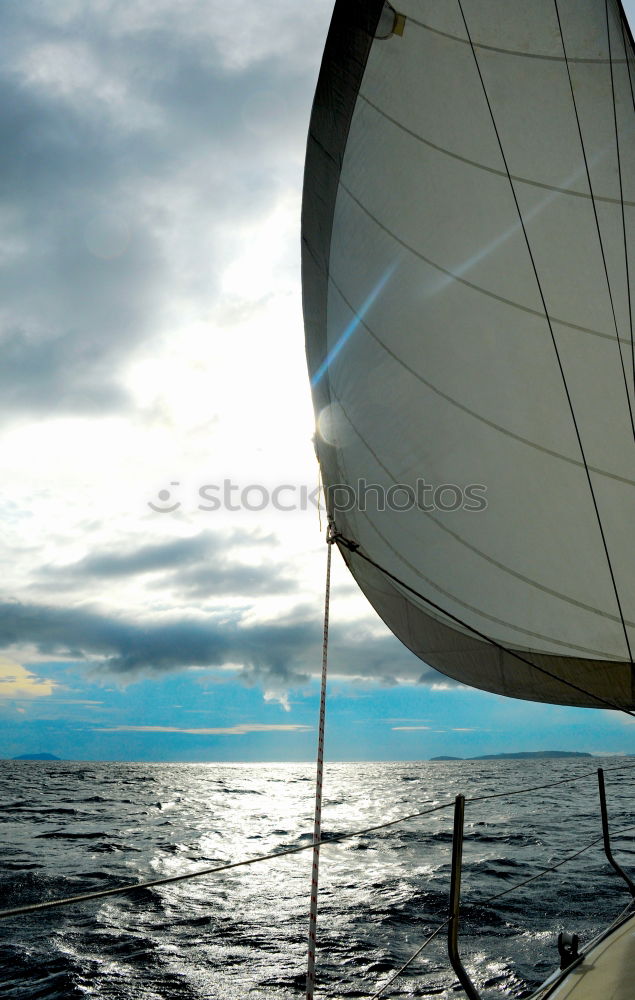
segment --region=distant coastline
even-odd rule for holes
[[[603,754],[577,751],[542,750],[535,751],[505,752],[466,757],[462,757],[450,755],[441,755],[428,758],[429,762],[456,762],[510,760],[573,759],[588,760],[603,756]],[[0,756],[0,760],[57,762],[61,761],[81,763],[135,763],[168,764],[176,762],[170,760],[132,761],[102,761],[84,760],[72,758],[61,758],[49,752],[23,754],[11,757],[4,757]],[[619,757],[635,757],[635,753],[624,752],[618,753],[613,752],[608,755]],[[180,761],[177,763],[214,763],[223,764],[227,761]],[[310,761],[297,760],[295,761],[280,761],[274,763],[310,763]],[[242,761],[238,763],[266,763],[263,761]],[[364,761],[368,763],[377,763],[374,761]]]
[[[38,753],[36,754],[24,754],[11,758],[14,760],[25,760],[58,761],[62,759],[50,753]]]
[[[438,756],[430,758],[431,761],[443,762],[473,760],[505,760],[528,759],[571,758],[592,758],[594,755],[588,752],[566,751],[540,751],[508,753],[502,753],[476,756],[467,758],[451,756]]]

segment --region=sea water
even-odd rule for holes
[[[489,903],[485,900],[555,865],[602,835],[595,768],[605,766],[614,851],[627,870],[635,871],[634,831],[618,833],[635,824],[634,763],[624,758],[553,760],[326,764],[323,810],[323,836],[360,830],[447,803],[460,792],[471,798],[505,792],[503,796],[466,804],[460,947],[464,963],[484,999],[527,996],[558,964],[557,935],[564,928],[587,942],[629,902],[625,885],[609,866],[600,843],[557,870]],[[176,764],[1,761],[0,909],[215,866],[312,843],[314,766],[307,764]],[[5,996],[22,1000],[226,1000],[250,996],[285,1000],[303,994],[311,850],[215,875],[0,921],[0,975]],[[370,997],[447,916],[452,839],[452,807],[325,846],[321,849],[316,997]],[[386,993],[386,997],[450,997],[463,996],[447,960],[443,931]],[[551,786],[521,795],[508,795],[511,790],[542,784]],[[585,775],[575,782],[553,784],[576,775]]]

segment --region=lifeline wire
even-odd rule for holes
[[[314,828],[308,942],[307,955],[306,1000],[313,1000],[313,993],[315,986],[315,959],[320,846],[321,842],[321,818],[326,698],[330,589],[331,563],[333,536],[332,528],[329,523],[327,530],[327,560],[324,615],[321,683],[315,797]]]
[[[390,986],[397,980],[427,946],[450,922],[450,916],[446,920],[439,924],[420,946],[385,984],[368,999],[371,1000],[377,1000],[386,990]]]
[[[216,874],[233,869],[300,853],[313,848],[314,843],[304,845],[219,866],[202,869],[178,875],[102,890],[12,908],[0,911],[0,919],[109,896],[130,893],[138,890],[186,880],[210,874]],[[334,834],[320,841],[320,846],[337,843],[394,826],[407,821],[427,816],[454,806],[454,800],[394,819],[346,833]],[[467,798],[465,802],[477,802],[492,798],[518,795],[577,781],[590,776],[596,776],[594,771],[543,784]],[[635,764],[624,764],[603,768],[605,772],[634,768]]]
[[[555,871],[570,861],[575,859],[595,846],[603,840],[603,836],[600,836],[582,848],[553,865],[526,879],[514,884],[506,889],[483,900],[477,900],[470,905],[477,906],[485,906],[505,895],[509,894],[547,874]],[[449,917],[438,925],[419,947],[390,979],[371,996],[368,1000],[376,1000],[384,994],[388,987],[392,985],[412,963],[424,949],[440,932],[449,922]],[[631,826],[617,831],[617,836],[632,831],[635,826]]]
[[[299,853],[312,849],[316,845],[312,842],[300,846],[223,865],[139,883],[135,883],[115,888],[95,891],[70,897],[60,898],[40,903],[30,904],[0,911],[0,919],[88,900],[133,892],[137,890],[181,881],[210,874],[216,874],[235,868],[242,867]],[[328,845],[399,824],[408,820],[418,818],[453,807],[453,800],[431,808],[351,832],[331,835],[326,839],[319,840],[320,846]]]

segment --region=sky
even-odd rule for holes
[[[311,760],[315,757],[326,551],[313,443],[314,424],[304,353],[299,266],[299,227],[303,160],[312,97],[331,11],[327,0],[238,0],[229,8],[216,0],[34,0],[0,7],[4,55],[0,73],[1,262],[0,475],[0,757],[46,751],[68,759],[200,761]],[[633,720],[611,712],[534,705],[465,689],[427,667],[393,638],[360,594],[335,552],[333,580],[326,751],[329,760],[415,760],[443,754],[467,756],[511,750],[568,749],[605,753],[635,752]]]

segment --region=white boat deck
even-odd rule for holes
[[[635,996],[635,914],[592,948],[579,965],[572,969],[563,981],[547,994],[539,993],[539,997],[545,996],[549,1000],[632,1000]]]

